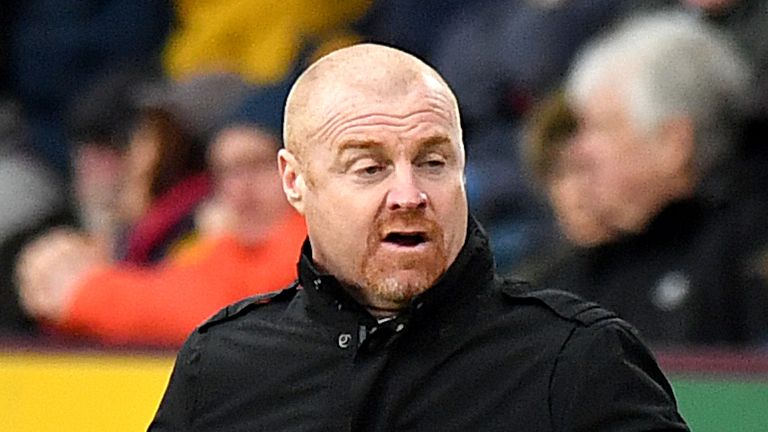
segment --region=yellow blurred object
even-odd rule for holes
[[[145,431],[158,406],[171,372],[175,354],[157,355],[91,353],[13,353],[0,353],[0,431],[29,432],[64,431],[93,432]]]
[[[362,17],[371,5],[372,0],[347,0],[342,2],[331,0],[176,0],[176,8],[178,23],[177,28],[171,35],[164,51],[164,65],[171,77],[179,79],[198,74],[226,71],[239,74],[245,79],[255,84],[264,85],[279,81],[287,75],[301,51],[303,43],[344,28],[349,23]]]

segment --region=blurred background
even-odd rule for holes
[[[150,421],[169,376],[175,352],[195,326],[223,306],[246,296],[280,289],[292,280],[299,247],[305,236],[303,222],[284,201],[274,161],[280,142],[283,103],[292,82],[311,61],[337,48],[368,40],[394,46],[419,56],[443,75],[459,99],[467,158],[467,185],[472,212],[489,233],[500,272],[548,287],[568,290],[606,305],[637,326],[672,378],[682,412],[696,431],[768,431],[768,273],[768,1],[760,0],[237,0],[5,0],[0,13],[0,431],[144,430]]]

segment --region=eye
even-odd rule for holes
[[[383,170],[383,166],[377,165],[370,165],[356,170],[356,174],[363,176],[373,176],[377,174]]]
[[[441,159],[431,159],[424,162],[423,161],[423,165],[429,168],[439,168],[445,166],[445,161]]]
[[[364,180],[375,180],[387,170],[387,165],[375,160],[367,159],[358,161],[352,165],[350,171],[356,178]]]
[[[440,173],[447,164],[445,158],[438,155],[431,155],[418,162],[417,167],[429,173]]]

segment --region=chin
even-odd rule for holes
[[[625,234],[633,235],[642,233],[647,229],[651,222],[651,219],[648,217],[630,217],[626,218],[617,224],[619,231]]]
[[[375,297],[381,300],[388,302],[400,304],[405,303],[426,291],[433,286],[439,276],[435,276],[430,272],[411,270],[400,270],[384,277],[375,278],[368,278],[367,286]]]
[[[361,264],[360,273],[363,282],[362,286],[368,296],[386,303],[403,304],[429,289],[446,270],[448,261],[444,249],[439,242],[427,242],[419,247],[413,248],[386,248],[378,247],[364,256]]]

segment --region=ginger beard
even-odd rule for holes
[[[421,211],[412,211],[378,218],[371,233],[368,237],[366,250],[361,262],[359,272],[362,276],[363,283],[360,289],[366,291],[368,295],[381,301],[396,304],[403,304],[430,288],[446,270],[448,263],[443,230],[437,223],[425,217]]]

